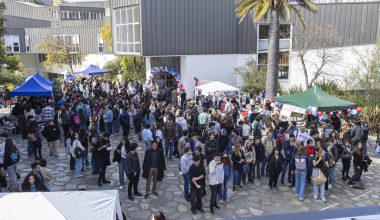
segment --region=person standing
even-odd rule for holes
[[[100,141],[97,142],[94,146],[93,152],[93,156],[98,167],[100,171],[99,174],[97,184],[98,182],[98,186],[102,186],[102,184],[108,183],[112,183],[110,181],[106,180],[105,175],[107,164],[108,162],[109,164],[109,154],[108,150],[110,150],[110,144],[109,139],[110,135],[108,133],[104,133]]]
[[[146,200],[149,196],[150,190],[150,185],[153,178],[153,184],[152,193],[157,196],[158,196],[157,189],[157,181],[161,181],[163,179],[164,175],[164,170],[166,170],[165,159],[163,151],[161,149],[157,149],[158,144],[156,141],[152,141],[151,148],[146,150],[142,168],[143,170],[142,177],[147,179],[146,184],[146,189],[145,198]]]
[[[284,146],[283,145],[284,158],[285,156],[284,161],[282,169],[281,180],[281,184],[284,184],[285,174],[289,166],[287,181],[288,179],[289,186],[295,185],[294,184],[294,180],[292,180],[291,167],[293,157],[294,159],[295,143],[295,135],[293,134],[289,134],[289,140],[286,140]]]
[[[184,149],[184,153],[181,157],[180,164],[180,173],[182,176],[184,180],[184,195],[186,200],[190,201],[190,194],[189,190],[190,182],[190,177],[189,172],[188,172],[190,167],[193,163],[193,159],[192,152],[190,146],[186,146]]]
[[[341,154],[342,162],[342,167],[343,165],[342,172],[342,180],[345,181],[350,179],[349,175],[350,165],[352,157],[352,151],[349,139],[345,139],[343,142],[343,150]]]
[[[204,181],[201,181],[205,178],[206,174],[204,166],[200,164],[201,159],[198,155],[194,155],[193,158],[193,165],[190,166],[189,170],[189,174],[191,181],[190,193],[191,197],[191,211],[193,215],[195,215],[197,210],[202,213],[204,213],[204,211],[202,208],[203,187]]]
[[[123,132],[123,137],[127,137],[128,139],[130,128],[130,123],[131,119],[130,115],[128,111],[128,106],[125,106],[122,112],[119,116],[120,124],[122,128]]]
[[[34,128],[30,128],[28,132],[28,139],[33,147],[33,151],[35,158],[36,161],[38,161],[42,159],[42,143],[38,129],[38,127],[32,127]]]
[[[105,108],[105,112],[103,116],[103,118],[105,126],[106,132],[111,135],[113,134],[112,126],[113,124],[113,111],[112,111],[110,106],[106,106]]]
[[[361,178],[364,168],[365,165],[363,164],[367,164],[367,161],[364,160],[364,150],[363,146],[361,142],[357,142],[355,149],[352,154],[353,156],[353,160],[354,174],[348,182],[349,185],[354,185],[355,183],[359,183],[361,182]]]
[[[138,196],[142,196],[138,191],[138,185],[140,173],[141,171],[139,159],[138,155],[136,151],[137,145],[138,147],[137,143],[132,143],[130,146],[129,150],[130,150],[126,157],[126,164],[127,176],[129,181],[128,186],[128,198],[130,201],[134,201],[134,199],[132,195],[132,186],[134,190],[134,191],[133,195]]]
[[[276,192],[277,190],[277,182],[282,169],[282,165],[284,160],[283,156],[280,152],[279,148],[274,148],[272,152],[269,156],[268,159],[268,163],[269,181],[269,189],[271,190],[274,188]]]
[[[302,145],[298,146],[297,151],[294,157],[295,163],[295,191],[298,196],[300,201],[304,200],[304,195],[306,183],[307,163],[308,158],[306,154],[305,155],[305,150],[303,146]]]
[[[169,157],[170,160],[172,160],[173,151],[175,138],[176,138],[176,126],[172,118],[169,118],[167,122],[164,125],[164,129],[165,147],[165,153],[167,157]]]
[[[73,140],[70,148],[70,152],[73,157],[75,157],[75,172],[76,178],[80,178],[83,177],[83,176],[81,172],[83,164],[83,154],[85,149],[82,145],[79,139],[79,134],[75,132],[74,134],[73,132]]]
[[[55,104],[52,102],[44,108],[42,109],[42,113],[43,119],[45,123],[45,124],[49,122],[50,120],[54,120],[55,114],[55,108],[54,110]]]
[[[53,187],[54,175],[51,171],[51,170],[46,167],[47,165],[47,161],[46,159],[42,159],[40,162],[41,167],[40,170],[41,173],[45,181],[45,185],[48,190],[51,191],[52,187]]]
[[[49,120],[47,125],[45,126],[43,131],[42,133],[43,135],[46,139],[48,144],[49,150],[49,155],[52,156],[58,157],[58,153],[57,150],[60,144],[60,131],[59,127],[55,124],[53,120]]]
[[[150,125],[145,125],[145,127],[141,133],[141,136],[142,142],[143,140],[146,146],[146,149],[149,149],[151,147],[151,143],[153,140],[153,134],[150,128]]]
[[[240,145],[236,145],[235,144],[234,149],[231,155],[231,159],[233,163],[233,191],[237,190],[236,189],[236,187],[242,187],[241,183],[243,174],[243,164],[244,166],[245,157],[243,151],[239,148],[241,148]]]
[[[0,146],[0,148],[4,147],[3,155],[3,159],[2,161],[0,156],[0,164],[3,164],[4,169],[6,170],[8,175],[9,181],[9,190],[12,191],[18,191],[17,184],[17,163],[19,162],[20,158],[20,153],[19,151],[13,142],[12,139],[5,137],[8,134],[3,134],[2,138],[8,138],[5,140],[5,144],[4,146]]]
[[[126,164],[126,159],[129,149],[128,149],[130,144],[128,139],[124,137],[121,141],[120,143],[117,147],[114,152],[113,162],[117,162],[118,163],[119,175],[119,181],[120,185],[119,189],[121,190],[124,189],[125,185],[124,178],[124,172],[128,177],[128,174]]]
[[[221,157],[220,154],[214,154],[214,159],[210,162],[208,167],[209,169],[209,183],[211,191],[210,204],[210,210],[211,214],[214,214],[214,208],[220,209],[220,208],[217,204],[217,196],[221,186],[224,180],[224,172],[223,165],[221,161]]]

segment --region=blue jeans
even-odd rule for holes
[[[125,186],[124,177],[124,172],[128,177],[126,164],[126,160],[125,158],[121,158],[120,162],[118,162],[119,176],[120,187],[121,186]]]
[[[83,166],[89,167],[90,163],[88,157],[88,148],[85,148],[84,153],[82,159],[83,157]]]
[[[284,181],[286,172],[288,167],[289,167],[288,176],[288,183],[292,182],[291,181],[291,172],[290,165],[291,159],[288,159],[286,158],[283,163],[282,170],[281,179],[281,183],[285,182]]]
[[[335,186],[335,181],[336,183],[335,178],[335,167],[331,167],[332,168],[329,168],[328,181],[334,188]]]
[[[105,128],[106,132],[110,134],[110,135],[113,134],[113,129],[112,128],[113,122],[106,122],[105,124]]]
[[[172,140],[165,140],[165,147],[166,153],[169,157],[170,161],[172,158],[173,151],[174,145],[174,141]]]
[[[182,174],[184,181],[184,194],[186,198],[189,198],[190,196],[189,185],[190,187],[190,176],[187,172],[186,174]]]
[[[114,133],[119,133],[120,129],[120,124],[119,120],[114,120],[113,123],[113,129]]]
[[[243,172],[242,168],[238,170],[233,170],[233,184],[234,188],[236,186],[240,186],[242,180]]]
[[[297,172],[296,170],[295,175],[295,191],[299,196],[299,198],[304,198],[305,187],[306,183],[306,171],[301,172]]]
[[[224,179],[223,185],[219,188],[218,199],[221,200],[227,200],[227,191],[228,177],[225,176]]]
[[[265,172],[265,170],[267,162],[267,158],[266,157],[262,158],[259,162],[257,162],[256,166],[257,164],[257,176],[259,176],[259,174],[262,178],[264,176]],[[260,170],[260,175],[259,173]]]
[[[314,198],[318,198],[318,188],[320,192],[320,198],[322,198],[320,199],[325,198],[325,184],[322,184],[318,186],[317,185],[313,185],[313,190]]]
[[[228,142],[226,150],[227,154],[231,154],[232,150],[232,141],[231,136],[228,136]]]
[[[75,158],[75,172],[76,176],[82,175],[81,174],[82,165],[83,161],[83,158]]]
[[[29,140],[28,142],[27,150],[28,156],[28,157],[32,157],[33,155],[33,146]]]

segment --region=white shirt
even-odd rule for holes
[[[221,162],[218,166],[214,160],[212,160],[209,164],[209,176],[208,174],[209,180],[209,185],[216,185],[222,183],[223,183],[224,179],[224,172],[223,165]]]

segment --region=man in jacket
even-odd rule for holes
[[[281,184],[285,184],[284,183],[285,174],[286,172],[289,165],[288,178],[288,182],[290,185],[294,185],[294,181],[292,181],[291,174],[291,162],[294,156],[295,152],[295,136],[294,134],[290,134],[289,136],[289,140],[286,141],[283,148],[284,160],[281,177]]]
[[[120,114],[119,118],[120,122],[123,132],[123,137],[127,137],[129,136],[130,124],[130,116],[128,112],[128,108],[126,105],[123,110],[122,114]]]
[[[224,180],[224,172],[223,165],[221,162],[221,157],[219,154],[215,154],[213,159],[209,164],[209,183],[211,191],[210,206],[210,210],[211,214],[214,214],[214,207],[218,209],[220,209],[220,208],[217,204],[217,195]]]
[[[264,176],[265,166],[266,166],[267,158],[265,155],[265,151],[264,146],[261,142],[261,138],[259,137],[255,137],[255,141],[253,144],[256,154],[256,164],[257,178],[260,179]],[[253,177],[255,176],[255,172],[254,174],[255,169],[254,167],[253,172]]]
[[[201,159],[199,155],[194,155],[193,160],[194,164],[190,166],[189,171],[190,178],[191,182],[190,195],[191,193],[191,211],[193,215],[195,215],[197,210],[201,212],[202,213],[204,213],[204,210],[202,208],[203,186],[205,182],[204,179],[206,175],[205,169],[203,165],[201,165]]]
[[[107,165],[109,162],[109,154],[108,150],[110,149],[110,144],[109,139],[110,135],[108,133],[104,133],[101,139],[94,145],[93,154],[95,161],[100,170],[97,183],[98,183],[98,186],[102,186],[102,184],[108,183],[112,183],[111,182],[105,179],[105,174]]]
[[[132,143],[130,147],[130,152],[127,154],[126,159],[126,164],[128,177],[129,181],[128,186],[128,198],[130,201],[134,201],[134,199],[132,195],[132,187],[133,187],[135,196],[142,196],[138,191],[138,187],[139,177],[141,170],[138,155],[136,151],[137,145],[136,143]]]
[[[49,150],[49,155],[52,156],[58,157],[58,153],[57,150],[60,144],[60,130],[53,120],[50,120],[47,125],[48,126],[45,126],[43,131],[42,133],[43,135],[46,139],[48,144]]]
[[[165,154],[171,161],[172,159],[174,144],[176,136],[176,126],[174,123],[172,118],[169,118],[167,122],[165,123],[164,128],[165,147]]]
[[[146,150],[144,159],[143,164],[143,170],[142,177],[147,179],[146,184],[146,188],[145,199],[149,197],[150,189],[150,185],[153,178],[153,184],[152,193],[157,196],[158,196],[157,189],[157,181],[161,181],[163,179],[164,175],[164,170],[166,170],[165,159],[163,151],[161,149],[157,149],[158,144],[156,141],[152,141],[151,148]]]
[[[111,136],[113,133],[113,128],[112,130],[113,120],[113,111],[112,111],[110,106],[106,106],[105,108],[105,112],[103,116],[104,124],[105,124],[106,132],[110,134]]]
[[[188,172],[190,167],[193,163],[193,159],[192,152],[190,146],[186,146],[184,149],[184,153],[181,158],[180,163],[180,173],[182,176],[184,180],[184,195],[186,200],[189,201],[190,201],[190,194],[189,190],[190,182],[190,176]]]

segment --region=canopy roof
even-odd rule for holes
[[[319,87],[315,86],[301,93],[284,96],[277,97],[273,99],[283,104],[287,104],[307,109],[309,106],[316,107],[318,111],[337,111],[343,109],[349,108],[356,107],[356,104],[348,101],[346,101],[330,95],[321,90]]]
[[[0,194],[0,211],[2,220],[14,220],[18,219],[41,220],[69,220],[73,219],[88,220],[101,220],[105,219],[112,220],[116,220],[116,213],[121,220],[121,211],[118,193],[116,190],[109,190],[107,191],[80,191],[58,192],[46,192],[16,193]]]
[[[22,84],[20,85],[10,92],[11,97],[20,96],[52,96],[52,87],[53,86],[44,84],[37,79],[33,76],[28,79]]]
[[[78,74],[91,76],[104,74],[106,73],[108,73],[111,71],[107,70],[104,70],[97,67],[93,65],[91,65],[84,70],[78,72],[74,72],[75,75],[80,75]]]
[[[29,76],[28,79],[27,77],[25,81],[26,81],[33,77],[43,84],[51,86],[53,85],[52,81],[51,81],[47,79],[42,76],[37,72],[38,73],[33,74],[35,75]]]
[[[209,83],[197,86],[196,89],[201,90],[201,94],[204,95],[208,95],[209,93],[220,92],[238,91],[239,91],[239,89],[235,87],[229,85],[218,81],[214,81]]]

